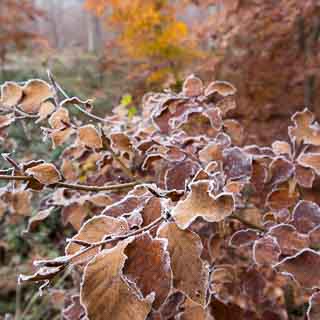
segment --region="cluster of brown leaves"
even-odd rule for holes
[[[5,83],[1,88],[1,135],[5,138],[7,126],[21,118],[43,124],[42,129],[47,139],[51,139],[53,148],[66,144],[60,159],[55,163],[47,163],[41,160],[18,162],[7,155],[3,155],[11,166],[1,172],[1,178],[11,181],[0,190],[1,212],[9,221],[14,215],[28,214],[28,202],[34,193],[47,189],[52,191],[42,202],[38,213],[30,218],[28,230],[30,232],[52,213],[52,208],[61,207],[62,220],[73,225],[77,232],[67,243],[64,256],[52,260],[36,261],[37,270],[34,275],[20,277],[21,282],[49,282],[69,267],[82,276],[76,284],[79,293],[65,299],[64,318],[69,320],[88,319],[94,320],[105,319],[160,319],[231,319],[284,320],[291,319],[292,311],[301,314],[294,319],[317,319],[319,314],[320,262],[320,208],[312,197],[312,188],[318,183],[320,171],[320,127],[309,110],[296,113],[292,118],[288,141],[275,141],[271,147],[243,146],[244,133],[238,122],[227,118],[229,112],[235,108],[235,88],[227,82],[215,81],[206,86],[196,76],[189,76],[184,83],[182,92],[176,94],[172,92],[147,94],[143,100],[142,115],[130,119],[121,108],[115,109],[113,115],[103,118],[92,115],[90,101],[81,101],[76,98],[59,99],[62,91],[54,79],[50,85],[41,80],[31,80],[23,86],[13,83]],[[97,124],[83,123],[72,116],[69,109],[74,104]]]

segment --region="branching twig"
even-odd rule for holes
[[[105,123],[109,123],[110,122],[106,119],[105,119],[93,114],[86,110],[82,108],[79,104],[73,103],[73,104],[78,110],[92,119]],[[57,88],[66,99],[70,99],[70,97],[59,84],[55,81],[55,84]]]

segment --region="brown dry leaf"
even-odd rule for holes
[[[45,185],[53,184],[58,182],[61,180],[61,176],[59,172],[53,164],[47,163],[43,163],[45,164],[40,164],[32,167],[26,170],[25,173],[30,176],[34,177],[36,180]]]
[[[49,134],[52,140],[53,148],[59,146],[67,141],[74,132],[74,129],[70,128],[64,128],[66,129],[59,130],[55,130]]]
[[[26,232],[31,232],[43,221],[48,217],[49,217],[53,208],[54,207],[50,207],[50,208],[43,210],[40,211],[35,215],[29,218],[28,224]]]
[[[290,144],[284,141],[276,141],[272,143],[272,149],[277,156],[284,155],[291,155],[291,148]]]
[[[314,180],[315,180],[315,173],[313,169],[309,168],[302,167],[301,165],[296,165],[295,168],[295,178],[297,182],[301,187],[308,188],[312,188]]]
[[[69,223],[73,226],[75,230],[79,230],[84,220],[88,215],[90,211],[88,205],[85,204],[87,203],[81,204],[76,202],[62,208],[62,214],[61,212],[63,223],[65,226]]]
[[[320,154],[318,153],[303,153],[305,154],[301,154],[298,158],[297,161],[300,165],[304,167],[313,169],[316,173],[318,175],[320,175]],[[319,135],[319,139],[320,141],[320,137]]]
[[[31,275],[20,275],[19,278],[19,282],[25,283],[29,283],[43,281],[50,280],[52,279],[59,274],[65,269],[65,265],[61,265],[57,267],[44,267],[40,268],[37,272]]]
[[[0,199],[0,219],[2,218],[5,213],[7,209],[7,205],[6,202]]]
[[[252,160],[251,156],[238,147],[234,147],[223,150],[223,169],[227,177],[231,179],[237,179],[245,177],[249,177],[251,175],[252,165]]]
[[[316,320],[320,319],[320,291],[313,293],[309,300],[309,306],[307,312],[307,319],[310,320]]]
[[[27,82],[23,88],[23,98],[21,102],[20,101],[20,106],[23,111],[27,113],[37,113],[39,110],[42,102],[51,97],[53,97],[53,93],[50,86],[44,81],[43,80],[35,79],[36,80],[31,80]]]
[[[192,161],[182,161],[184,162],[180,162],[172,164],[165,174],[165,188],[168,190],[185,190],[186,185],[190,182],[192,176],[196,175],[195,174],[199,169],[199,165],[196,163]]]
[[[286,256],[290,256],[295,254],[304,248],[308,247],[310,242],[309,237],[298,232],[294,226],[287,224],[278,224],[273,227],[269,230],[268,234],[275,238],[281,249],[281,254]]]
[[[280,157],[274,159],[269,166],[270,182],[272,185],[282,183],[288,181],[293,174],[295,169],[294,165],[291,162],[284,158]]]
[[[65,180],[70,181],[75,181],[78,179],[79,173],[78,163],[75,163],[75,162],[68,159],[63,159],[63,160],[60,170],[61,168],[61,172]]]
[[[137,290],[127,282],[122,272],[126,259],[124,251],[130,240],[119,242],[116,247],[102,251],[86,266],[80,291],[81,299],[81,304],[85,307],[88,318],[94,320],[104,320],[108,319],[117,320],[145,320],[151,309],[152,301],[152,297],[142,298]]]
[[[125,234],[129,229],[127,222],[123,219],[103,216],[95,216],[84,223],[78,232],[72,239],[85,241],[89,243],[97,242],[103,240],[106,236],[115,235]],[[79,251],[82,247],[81,245],[74,243],[70,242],[66,247],[65,251],[66,255],[72,255]],[[98,248],[94,248],[87,253],[83,255],[73,262],[83,261],[95,255],[99,250]]]
[[[13,213],[24,216],[30,216],[32,207],[31,206],[31,193],[28,191],[21,190],[23,191],[16,191],[12,193],[11,204],[11,206]]]
[[[319,269],[320,261],[320,257],[319,253],[313,250],[309,249],[304,249],[299,252],[295,255],[284,259],[275,266],[276,269],[287,274],[291,275],[302,287],[307,288],[320,288],[320,267]]]
[[[292,207],[297,201],[299,197],[298,192],[294,190],[291,194],[288,187],[283,187],[274,190],[270,192],[267,198],[267,202],[266,205],[271,209],[276,211]]]
[[[175,223],[167,223],[162,225],[158,231],[158,236],[164,238],[168,239],[168,248],[171,260],[171,266],[173,274],[173,287],[183,292],[192,300],[201,305],[205,305],[206,301],[206,296],[208,285],[209,270],[207,265],[200,257],[203,249],[200,237],[192,231],[186,230],[180,230]]]
[[[264,265],[272,265],[278,262],[281,251],[279,246],[275,238],[270,236],[263,236],[265,237],[259,239],[254,242],[253,251],[253,256],[254,260],[257,264]]]
[[[71,297],[71,304],[66,306],[63,310],[62,312],[63,316],[63,319],[68,320],[76,320],[83,319],[83,317],[85,313],[83,306],[80,303],[80,296],[78,295],[76,295]]]
[[[182,92],[185,96],[189,97],[193,97],[200,96],[203,92],[204,86],[203,88],[203,83],[200,78],[193,76],[195,75],[190,75],[192,76],[187,77],[183,84]]]
[[[234,209],[234,200],[232,195],[228,193],[222,193],[215,197],[210,193],[209,186],[209,181],[201,180],[190,184],[191,190],[185,200],[180,200],[172,211],[172,215],[180,228],[185,229],[198,217],[202,217],[209,222],[218,222],[223,220],[230,215],[231,215]]]
[[[320,224],[320,208],[315,202],[301,200],[298,203],[295,207],[292,213],[292,224],[296,227],[297,231],[303,233],[307,233],[309,232]]]
[[[40,122],[46,119],[47,118],[54,112],[55,108],[54,104],[53,103],[49,101],[44,101],[46,102],[41,103],[39,111],[38,110],[38,114],[39,118],[36,121],[36,123]]]
[[[90,148],[97,149],[101,148],[103,145],[101,136],[97,130],[93,125],[89,124],[81,127],[78,130],[78,137],[81,144],[86,146]]]
[[[2,106],[6,108],[11,108],[17,106],[21,99],[23,94],[23,91],[21,87],[17,84],[13,82],[5,82],[1,87],[0,107],[1,106]]]
[[[172,278],[169,254],[166,249],[166,241],[152,238],[149,233],[145,233],[137,238],[129,244],[125,250],[125,255],[128,257],[123,270],[124,275],[131,281],[135,283],[145,297],[154,292],[155,294],[155,299],[153,303],[153,308],[158,309],[166,299],[171,289],[172,283]]]
[[[306,144],[310,144],[318,146],[320,145],[320,128],[318,123],[314,123],[314,116],[309,110],[305,109],[304,111],[295,113],[292,117],[292,121],[294,122],[295,126],[288,129],[289,135],[293,143],[295,140],[299,145],[303,142]]]
[[[228,120],[224,120],[223,125],[224,128],[226,133],[229,135],[234,145],[242,145],[244,140],[244,130],[240,123],[238,121],[231,119],[226,119]]]
[[[230,245],[236,247],[240,247],[249,245],[253,243],[259,238],[259,234],[256,230],[252,229],[243,229],[245,230],[240,230],[234,233],[230,239]]]
[[[175,319],[180,320],[214,320],[207,307],[206,309],[194,302],[190,299],[186,299],[186,300],[182,306],[183,312],[178,315]]]
[[[206,97],[216,94],[218,94],[224,97],[230,96],[235,94],[237,90],[236,89],[231,83],[224,81],[214,81],[210,83],[205,90],[205,96],[208,96]]]
[[[49,121],[48,121],[50,126],[54,129],[58,129],[65,128],[67,123],[68,125],[70,122],[69,112],[66,108],[60,107],[50,116]]]

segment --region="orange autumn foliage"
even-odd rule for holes
[[[190,37],[188,27],[184,22],[179,20],[176,15],[176,9],[173,4],[166,0],[135,0],[131,1],[125,0],[86,0],[85,7],[104,19],[113,29],[116,33],[116,44],[121,48],[123,53],[133,62],[137,62],[139,66],[139,72],[146,71],[148,75],[148,82],[162,82],[168,79],[168,75],[173,76],[176,81],[179,77],[179,71],[194,58],[200,55]]]

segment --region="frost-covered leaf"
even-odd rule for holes
[[[205,94],[206,96],[210,96],[216,94],[218,94],[224,97],[231,95],[233,95],[236,93],[236,89],[231,83],[224,81],[214,81],[209,84],[205,90]]]
[[[297,162],[302,166],[306,168],[310,168],[314,170],[318,176],[319,174],[320,176],[320,153],[303,153],[298,157]],[[319,141],[320,139],[320,134],[319,136]]]
[[[309,300],[309,306],[307,312],[307,316],[308,320],[316,320],[320,319],[320,293],[319,291],[312,294]]]
[[[294,172],[295,168],[293,164],[289,161],[284,158],[280,157],[274,159],[271,163],[269,167],[271,180],[270,179],[270,183],[274,185],[288,181]]]
[[[168,239],[168,248],[171,260],[171,266],[173,274],[173,287],[183,292],[198,304],[205,305],[206,299],[206,294],[208,286],[208,278],[209,272],[207,264],[201,260],[201,254],[203,248],[200,237],[196,234],[188,230],[181,230],[173,223],[165,223],[158,231],[158,235],[159,237]]]
[[[100,215],[92,218],[85,222],[78,232],[72,239],[84,241],[90,244],[96,242],[103,240],[107,236],[124,234],[129,230],[127,222],[123,219],[119,219],[111,217],[102,216]],[[73,255],[84,247],[76,243],[70,242],[65,249],[66,255]],[[85,261],[99,252],[99,248],[92,248],[87,252],[79,257],[80,258],[72,262],[78,262]]]
[[[298,194],[295,190],[291,191],[288,187],[281,187],[270,192],[267,198],[267,206],[271,209],[276,211],[284,209],[289,208],[295,205],[295,204],[298,199]]]
[[[253,254],[254,260],[257,264],[266,265],[272,265],[278,262],[279,257],[281,253],[281,252],[280,248],[275,238],[270,236],[264,236],[254,242],[253,250]]]
[[[37,272],[32,275],[20,275],[19,278],[19,282],[25,283],[32,282],[37,282],[49,280],[53,279],[55,277],[59,274],[65,269],[65,265],[60,265],[62,266],[54,267],[44,267],[40,268]]]
[[[272,149],[277,156],[281,156],[284,155],[290,156],[291,154],[291,147],[289,143],[284,141],[276,141],[272,143]]]
[[[46,119],[54,112],[55,108],[54,104],[50,101],[46,101],[42,103],[41,104],[38,113],[39,118],[37,119],[36,123],[37,123]]]
[[[153,303],[153,308],[158,309],[163,303],[169,294],[172,283],[172,277],[170,263],[170,258],[166,248],[167,246],[166,241],[157,239],[152,239],[149,233],[145,233],[138,237],[129,244],[125,250],[125,254],[128,258],[126,261],[123,271],[124,275],[131,281],[135,283],[145,297],[154,292],[155,294],[155,299]]]
[[[50,216],[51,212],[53,209],[53,207],[50,207],[50,208],[42,210],[41,210],[35,215],[34,215],[29,219],[27,228],[26,232],[31,232],[43,221]]]
[[[295,125],[294,127],[289,127],[289,135],[292,141],[295,141],[300,144],[302,143],[315,145],[318,146],[320,145],[320,128],[318,123],[314,123],[314,116],[309,110],[305,109],[304,111],[295,113],[292,118]]]
[[[250,176],[252,165],[252,160],[250,156],[241,149],[237,147],[232,147],[234,148],[229,148],[224,150],[223,153],[223,167],[224,171],[228,178],[233,179],[237,179]]]
[[[242,229],[244,230],[240,230],[234,233],[230,239],[230,245],[236,247],[240,247],[252,244],[253,243],[259,238],[259,235],[257,231],[253,229]]]
[[[271,228],[268,233],[270,235],[276,239],[281,249],[281,254],[287,256],[293,255],[305,248],[309,246],[309,237],[298,232],[294,226],[287,224],[278,224]]]
[[[304,249],[297,253],[296,255],[286,258],[277,264],[275,267],[280,271],[290,275],[304,288],[320,288],[320,267],[319,269],[320,261],[320,257],[319,253],[313,250],[309,249]]]
[[[203,84],[201,80],[193,75],[191,75],[184,81],[182,91],[185,96],[190,97],[194,97],[199,96],[202,94],[204,87],[203,89]]]
[[[31,80],[27,82],[23,88],[23,97],[20,103],[20,107],[24,112],[29,113],[37,113],[39,110],[42,102],[53,96],[53,93],[51,88],[45,81],[36,79],[35,80]]]
[[[66,108],[60,107],[50,116],[49,121],[48,121],[50,126],[54,129],[58,129],[65,128],[68,123],[69,125],[70,121],[69,112]]]
[[[82,224],[82,223],[89,213],[89,209],[87,205],[85,203],[83,204],[75,202],[71,204],[63,207],[62,210],[61,214],[62,216],[63,224],[66,225],[69,223],[73,226],[75,230],[79,230]]]
[[[13,82],[5,82],[1,87],[0,107],[1,105],[5,108],[11,108],[17,106],[21,99],[23,95],[23,91],[21,87],[17,84]]]
[[[53,164],[48,163],[44,163],[32,167],[26,170],[26,174],[35,178],[36,180],[45,185],[53,184],[58,182],[62,179],[59,172]]]
[[[101,136],[97,130],[93,125],[89,124],[81,127],[78,130],[78,136],[80,143],[84,145],[89,148],[98,149],[102,147],[102,140]]]
[[[107,319],[118,320],[145,320],[151,309],[153,298],[150,296],[144,299],[134,286],[130,284],[124,276],[122,271],[126,260],[124,251],[130,241],[127,240],[119,243],[116,247],[110,249],[106,249],[101,252],[92,260],[88,264],[85,268],[80,292],[81,300],[81,304],[86,308],[86,314],[90,320],[103,320]]]
[[[313,169],[304,167],[300,165],[296,165],[295,168],[295,178],[297,182],[301,187],[308,188],[312,188],[314,180],[315,180],[315,173]]]
[[[210,193],[210,188],[209,181],[200,180],[191,184],[191,190],[185,199],[179,201],[172,211],[172,215],[180,228],[185,229],[198,217],[201,217],[209,222],[217,222],[223,220],[230,215],[231,215],[234,209],[234,200],[232,195],[228,193],[223,193],[215,197]]]
[[[296,227],[297,231],[303,233],[307,233],[320,224],[320,210],[319,206],[315,203],[310,201],[301,200],[295,207],[292,214],[292,224]]]

